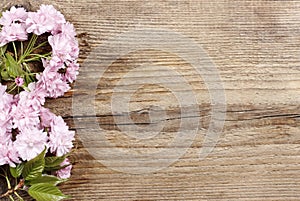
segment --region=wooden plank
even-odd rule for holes
[[[141,1],[133,0],[120,1],[96,0],[45,0],[29,2],[34,9],[42,2],[53,4],[66,15],[67,19],[73,22],[79,34],[81,50],[80,64],[90,67],[90,72],[82,70],[79,79],[83,84],[59,99],[47,101],[47,106],[64,117],[72,129],[77,129],[77,133],[92,132],[91,127],[97,122],[107,138],[119,148],[132,154],[154,152],[163,148],[173,140],[180,126],[182,107],[174,97],[174,93],[185,90],[178,79],[171,82],[176,88],[172,91],[153,84],[141,86],[131,97],[130,112],[119,111],[118,116],[130,116],[137,125],[144,126],[159,123],[165,123],[161,134],[148,140],[135,140],[121,131],[135,132],[132,122],[125,122],[122,126],[116,124],[116,115],[112,113],[111,102],[114,89],[125,74],[135,70],[133,76],[129,76],[123,87],[132,87],[134,81],[145,80],[164,73],[164,66],[179,72],[191,86],[198,102],[199,116],[186,116],[191,122],[197,118],[202,126],[185,154],[169,166],[156,172],[147,174],[131,174],[115,171],[126,166],[130,169],[131,164],[120,160],[116,167],[110,167],[96,160],[88,151],[77,135],[78,148],[72,156],[75,162],[73,174],[69,182],[61,186],[64,192],[72,196],[71,200],[242,200],[299,200],[300,194],[299,170],[300,144],[299,126],[300,74],[300,34],[300,1],[250,0],[245,1],[215,0],[206,1],[172,0]],[[203,160],[199,160],[199,155],[211,118],[212,105],[209,98],[209,93],[203,77],[199,76],[191,64],[172,52],[149,49],[131,52],[117,59],[109,66],[102,66],[98,58],[110,59],[112,45],[105,45],[99,53],[97,48],[113,37],[130,30],[144,27],[171,30],[193,40],[203,48],[217,67],[225,90],[227,108],[225,125],[217,145],[211,154]],[[86,96],[96,93],[95,100],[96,115],[74,116],[72,105],[73,94],[84,103]],[[155,108],[152,123],[149,117],[149,112],[153,106],[161,106]],[[178,43],[178,49],[189,50],[189,44],[183,45]],[[142,65],[150,66],[147,71],[141,71],[138,67]],[[100,78],[96,76],[104,68],[108,68]],[[162,110],[166,112],[167,118],[160,119]],[[92,87],[96,78],[98,80],[96,91]],[[87,106],[83,104],[80,110],[84,113]],[[95,52],[99,57],[88,57]],[[13,3],[4,1],[4,6]],[[128,40],[128,46],[132,46],[132,41]],[[189,104],[184,110],[194,106]],[[84,126],[78,127],[78,121]],[[170,156],[162,155],[166,160]]]

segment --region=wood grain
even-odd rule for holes
[[[72,196],[70,200],[122,200],[135,201],[162,200],[300,200],[300,168],[299,164],[300,156],[300,103],[300,1],[256,0],[212,0],[208,1],[196,0],[161,0],[149,1],[127,0],[121,1],[111,0],[61,0],[49,1],[30,1],[31,8],[37,8],[40,3],[51,3],[64,13],[67,19],[74,23],[78,33],[81,49],[80,63],[84,65],[89,61],[90,72],[82,71],[78,79],[85,80],[86,85],[81,85],[58,100],[48,100],[47,104],[55,113],[63,116],[72,129],[76,129],[77,133],[88,132],[93,121],[98,122],[106,137],[119,148],[129,151],[151,152],[164,147],[170,142],[180,126],[181,108],[173,93],[163,87],[155,85],[144,85],[132,95],[129,114],[119,110],[119,115],[129,115],[137,125],[142,126],[152,124],[148,114],[152,106],[164,107],[168,118],[162,119],[158,116],[154,116],[154,120],[165,124],[161,134],[150,140],[142,141],[130,138],[124,134],[116,123],[111,108],[111,98],[114,88],[126,73],[143,64],[151,66],[165,66],[177,71],[185,78],[192,87],[199,105],[199,115],[186,117],[199,119],[201,127],[188,151],[174,163],[163,169],[153,173],[136,175],[116,171],[98,161],[89,154],[77,135],[78,148],[72,157],[75,162],[74,169],[70,181],[62,186],[63,192]],[[98,58],[87,58],[93,50],[110,38],[122,33],[140,27],[147,27],[161,29],[168,29],[181,34],[195,41],[205,50],[218,69],[225,89],[227,109],[225,125],[217,145],[211,154],[201,161],[198,157],[211,117],[211,104],[208,91],[204,81],[195,71],[190,64],[171,52],[147,49],[128,53],[111,64],[99,80],[96,91],[95,102],[96,115],[73,116],[72,95],[76,93],[79,100],[93,93],[91,86],[96,73],[106,66],[100,66]],[[147,79],[149,73],[163,74],[163,70],[149,67],[149,72],[137,71],[132,80]],[[109,46],[105,46],[99,54],[99,58],[106,52],[110,52]],[[180,83],[174,80],[177,92],[182,89]],[[82,121],[87,126],[77,127],[75,121]],[[123,128],[129,127],[133,124],[128,122]],[[3,6],[14,3],[4,1]]]

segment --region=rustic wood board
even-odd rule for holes
[[[137,200],[141,201],[152,200],[300,200],[300,123],[299,119],[300,115],[300,1],[257,0],[212,0],[208,1],[166,0],[145,1],[131,0],[118,1],[114,0],[62,0],[48,1],[43,0],[30,2],[33,9],[42,3],[51,3],[64,13],[67,19],[74,23],[78,33],[81,49],[80,63],[85,65],[89,55],[100,45],[110,38],[139,27],[149,27],[159,29],[168,29],[192,39],[205,50],[218,69],[225,89],[227,109],[225,125],[215,149],[202,161],[198,157],[208,125],[211,106],[208,91],[203,80],[196,74],[188,63],[172,53],[156,50],[149,50],[133,52],[118,59],[108,67],[104,75],[100,78],[95,99],[96,117],[90,116],[73,117],[72,106],[72,94],[90,94],[92,89],[87,81],[93,78],[93,73],[81,72],[79,79],[85,79],[87,84],[68,93],[58,100],[49,100],[47,104],[54,112],[63,116],[72,129],[76,129],[78,133],[87,130],[92,121],[97,121],[102,129],[106,132],[106,136],[120,148],[129,149],[137,148],[142,152],[152,151],[171,139],[179,124],[180,110],[172,93],[163,88],[151,85],[142,87],[132,95],[130,108],[132,120],[141,124],[150,122],[148,116],[138,111],[148,111],[150,106],[159,105],[165,108],[170,118],[161,120],[166,122],[162,137],[143,143],[122,135],[115,124],[110,107],[113,88],[127,71],[145,63],[173,68],[184,75],[191,85],[198,101],[200,110],[199,116],[189,118],[200,118],[202,127],[187,152],[171,165],[161,170],[147,174],[130,174],[116,171],[98,161],[92,156],[78,139],[77,143],[78,147],[73,156],[75,163],[72,177],[69,182],[62,186],[63,192],[72,196],[71,200]],[[147,79],[151,73],[164,73],[149,67],[149,71],[137,72],[138,77],[132,79]],[[100,71],[99,61],[95,58],[90,60],[90,72]],[[76,127],[75,120],[85,121],[86,127]],[[110,52],[110,46],[105,46],[103,53]],[[181,91],[181,85],[174,80],[174,84]],[[12,1],[4,1],[3,5],[13,4]],[[177,48],[189,49],[188,44]]]

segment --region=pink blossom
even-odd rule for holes
[[[33,82],[28,85],[28,88],[30,91],[28,95],[28,99],[33,103],[31,104],[35,109],[40,108],[40,105],[44,105],[45,101],[45,97],[47,96],[47,92],[43,87],[39,85],[35,82]]]
[[[74,60],[78,58],[79,50],[78,45],[78,41],[74,38],[67,36],[69,35],[63,34],[62,33],[53,36],[49,36],[48,39],[48,41],[52,48],[53,54],[53,56],[57,56],[58,57],[62,60],[66,61],[67,60]]]
[[[79,75],[78,69],[79,71],[79,64],[75,61],[73,62],[72,62],[68,64],[64,78],[64,80],[69,82],[71,83],[75,80],[76,80],[78,73]]]
[[[38,80],[37,84],[41,87],[47,91],[49,97],[54,98],[56,98],[63,95],[64,93],[70,89],[70,87],[67,83],[63,81],[63,79],[62,75],[57,72],[53,72],[46,68],[42,74],[41,75],[37,75],[37,80]]]
[[[0,34],[0,46],[3,46],[8,43],[14,41],[24,41],[28,39],[28,36],[26,31],[24,25],[17,23],[13,23],[9,26],[4,26]]]
[[[36,12],[30,12],[28,13],[28,17],[26,21],[27,31],[28,33],[32,33],[32,32],[37,35],[40,35],[44,33],[52,31],[65,22],[64,16],[51,5],[41,5],[39,10]]]
[[[1,128],[0,126],[0,140],[1,138],[0,142],[0,146],[6,146],[9,141],[10,143],[12,136],[12,135],[10,132],[6,132],[8,131],[4,128]]]
[[[2,13],[2,16],[0,20],[0,24],[4,26],[9,26],[13,23],[17,22],[22,23],[24,23],[28,15],[28,14],[24,8],[16,8],[14,5],[8,12],[8,10]]]
[[[10,132],[12,127],[12,117],[11,113],[13,102],[13,96],[9,94],[6,93],[6,91],[7,87],[0,84],[0,130],[2,134],[8,132]]]
[[[73,38],[76,36],[76,32],[73,24],[72,24],[68,22],[64,24],[62,24],[61,29],[61,33],[70,37]]]
[[[16,166],[15,163],[20,163],[19,156],[18,152],[16,151],[16,147],[14,146],[12,141],[10,140],[3,144],[0,143],[0,166],[3,165],[8,164],[12,167],[14,167]]]
[[[45,128],[49,128],[50,126],[53,122],[56,116],[56,114],[55,116],[52,112],[51,113],[49,109],[42,107],[40,111],[41,125],[41,126]]]
[[[57,176],[62,179],[66,179],[70,178],[71,174],[72,167],[71,163],[70,163],[68,158],[66,158],[60,165],[61,167],[66,166],[65,168],[61,169],[56,172]]]
[[[61,12],[57,11],[52,5],[41,5],[40,8],[41,9],[37,12],[44,13],[49,19],[49,21],[52,21],[54,25],[53,28],[52,32],[56,32],[54,31],[59,28],[62,24],[66,23],[66,21],[64,17]]]
[[[51,23],[47,17],[47,16],[42,13],[33,12],[29,12],[28,14],[28,18],[26,19],[26,23],[27,29],[25,30],[29,33],[33,33],[37,35],[40,35],[52,30],[54,26],[55,25]]]
[[[44,59],[42,60],[44,68],[47,68],[47,70],[52,72],[56,72],[60,69],[64,69],[65,68],[65,64],[64,63],[59,57],[55,56],[54,56],[50,59],[52,60],[48,60]]]
[[[48,136],[47,138],[47,133],[43,132],[43,130],[39,130],[34,128],[29,128],[31,129],[25,129],[20,133],[16,136],[16,141],[14,142],[16,150],[17,150],[20,156],[23,160],[31,160],[43,151],[47,144]]]
[[[5,143],[9,140],[11,139],[11,137],[10,132],[9,134],[5,128],[1,128],[0,126],[0,137],[1,141],[0,139],[0,144],[4,144]]]
[[[15,80],[16,85],[18,86],[22,86],[24,83],[24,79],[20,77],[17,77]]]
[[[7,93],[6,92],[7,86],[5,86],[0,83],[0,104],[4,106],[9,106],[12,101],[13,101],[13,96]]]
[[[57,156],[61,156],[69,152],[73,146],[73,144],[72,142],[74,139],[75,132],[74,131],[70,131],[68,127],[62,118],[62,117],[59,116],[54,118],[50,125],[51,131],[49,134],[49,144],[50,150],[52,153],[56,153]]]
[[[24,91],[19,94],[20,95],[15,97],[18,101],[17,105],[13,105],[11,115],[12,113],[12,116],[13,128],[17,128],[21,131],[27,129],[31,129],[37,128],[40,122],[39,115],[39,108],[36,108],[32,107],[32,103],[28,97],[28,92]]]
[[[72,50],[70,53],[71,58],[72,56],[72,60],[77,60],[79,56],[79,47],[78,42],[76,38],[71,38],[70,41],[72,49]]]

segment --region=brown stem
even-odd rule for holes
[[[9,189],[8,191],[0,196],[0,198],[3,198],[8,196],[14,192],[14,190],[13,189]]]
[[[24,179],[21,179],[19,183],[16,185],[14,189],[7,189],[9,190],[5,193],[1,195],[0,194],[0,198],[3,198],[8,196],[12,194],[17,191],[23,187],[25,182],[24,183]]]

